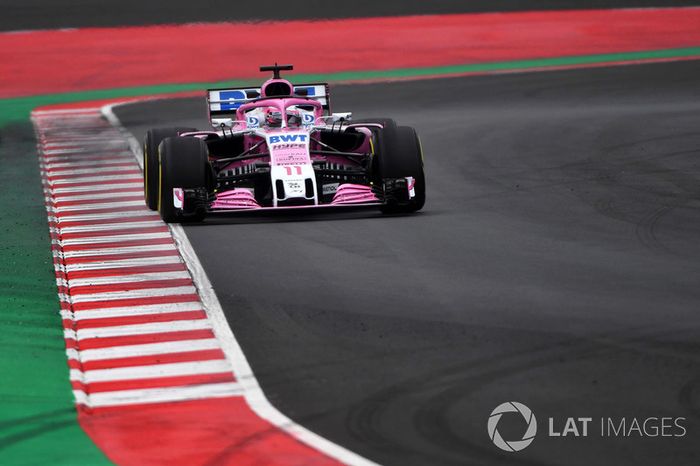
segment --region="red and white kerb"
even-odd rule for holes
[[[269,464],[301,465],[350,464],[367,465],[372,463],[306,430],[281,414],[267,402],[221,312],[220,305],[182,229],[165,225],[156,213],[147,209],[143,199],[142,174],[127,136],[104,118],[100,107],[37,110],[31,114],[36,130],[71,383],[82,427],[111,460],[119,464],[234,464],[238,465]]]

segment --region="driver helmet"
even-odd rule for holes
[[[278,128],[282,126],[283,119],[282,114],[279,110],[271,108],[265,109],[265,122],[266,126],[274,128]]]

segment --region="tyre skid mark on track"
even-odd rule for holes
[[[134,144],[103,117],[99,107],[76,110],[36,111],[31,115],[36,128],[41,167],[71,383],[78,408],[80,424],[113,461],[135,465],[157,453],[164,463],[191,464],[214,458],[228,464],[374,464],[315,435],[275,412],[267,403],[251,373],[246,362],[236,361],[243,353],[231,353],[221,338],[220,323],[209,314],[213,295],[209,292],[202,299],[202,279],[187,268],[197,259],[190,250],[183,251],[182,241],[143,202],[141,169],[128,148]],[[175,435],[163,453],[163,444],[143,440],[175,423],[185,433]],[[130,405],[157,413],[140,423]],[[194,422],[187,417],[194,402],[199,415]],[[231,450],[233,442],[246,446]],[[259,415],[261,404],[268,416]]]

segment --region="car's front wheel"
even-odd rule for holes
[[[201,221],[204,217],[205,211],[203,206],[189,204],[185,198],[185,190],[206,190],[207,184],[207,171],[209,167],[207,144],[199,138],[179,137],[171,137],[163,140],[159,146],[158,183],[158,197],[157,208],[163,220],[167,223]]]
[[[411,213],[422,209],[425,203],[426,193],[422,146],[414,128],[406,126],[385,125],[383,129],[376,132],[374,161],[375,179],[382,185],[385,196],[385,203],[380,209],[385,213]]]
[[[152,210],[157,210],[158,196],[158,148],[160,144],[165,138],[178,136],[178,134],[196,131],[194,128],[178,127],[172,128],[161,128],[151,129],[147,131],[144,143],[143,152],[144,188],[144,198],[147,206]]]

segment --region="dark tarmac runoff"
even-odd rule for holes
[[[375,461],[390,465],[533,464],[700,465],[700,72],[700,61],[332,87],[334,111],[353,111],[356,118],[387,116],[418,129],[425,150],[428,196],[425,209],[417,215],[386,217],[372,210],[326,214],[216,217],[185,229],[216,290],[230,324],[271,402],[294,420],[316,432]],[[148,102],[116,108],[117,116],[139,139],[150,126],[206,126],[204,99],[189,98]],[[538,435],[527,449],[513,454],[496,449],[487,435],[487,419],[494,408],[505,401],[519,401],[530,407],[538,419]],[[686,436],[601,436],[599,418],[625,419],[683,417]],[[549,437],[549,417],[559,433],[568,417],[593,417],[588,436]]]
[[[433,0],[428,2],[419,0],[360,0],[346,1],[308,0],[253,2],[244,2],[229,0],[206,0],[199,2],[187,0],[171,0],[166,3],[140,0],[103,0],[97,1],[73,0],[3,0],[0,18],[0,31],[7,31],[86,27],[103,27],[190,23],[201,22],[250,21],[345,18],[512,11],[591,9],[610,8],[636,8],[689,6],[700,3],[696,0],[588,0],[584,2],[577,0]]]

